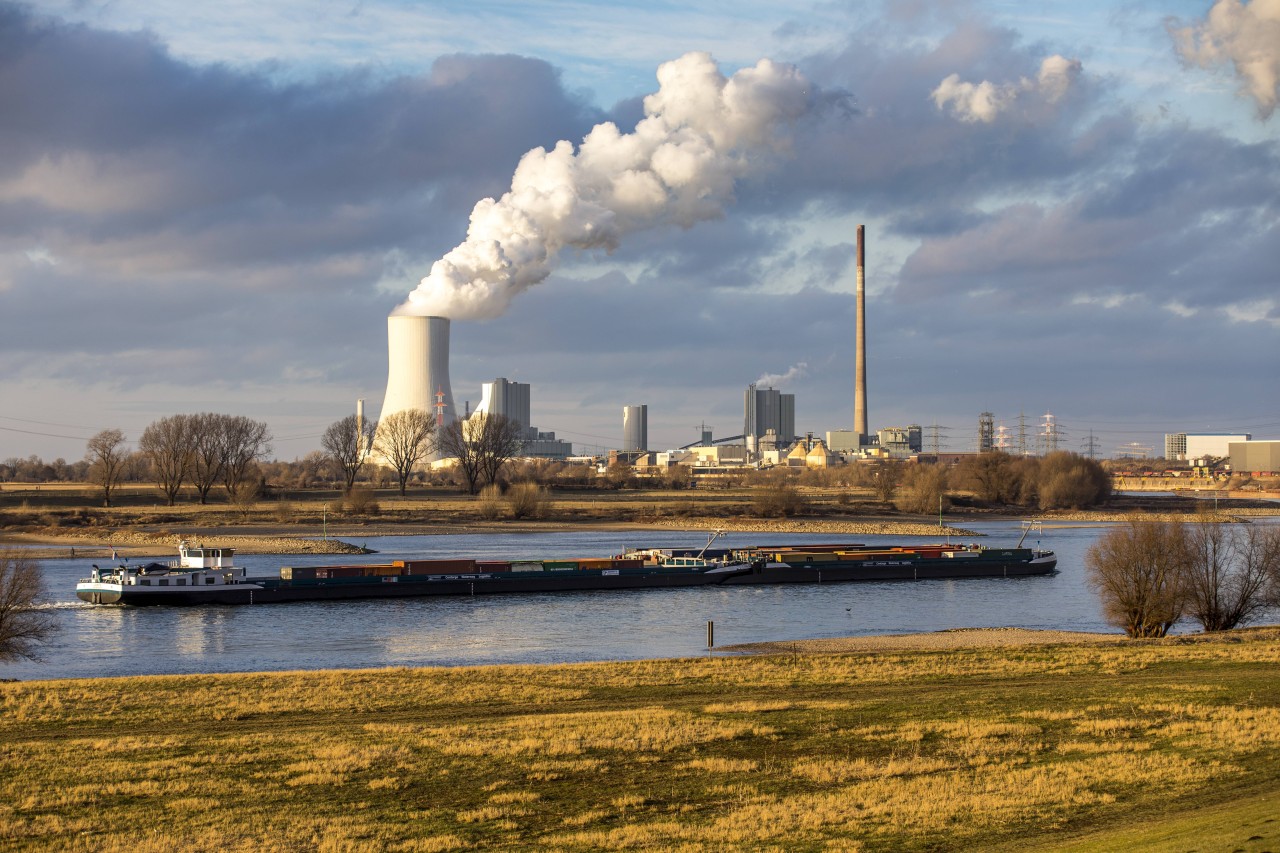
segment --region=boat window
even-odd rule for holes
[[[183,586],[181,585],[186,585],[186,580],[184,579],[177,579],[176,581],[176,585]]]
[[[206,585],[210,585],[215,583],[215,579],[212,577],[208,577],[205,579]]]
[[[163,579],[159,580],[158,585],[163,586],[167,586],[168,584],[168,580],[166,579]]]
[[[151,583],[149,579],[144,579],[140,581],[142,585],[151,585]]]

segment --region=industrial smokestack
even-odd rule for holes
[[[380,418],[408,409],[422,409],[431,414],[440,430],[456,419],[448,367],[450,319],[441,317],[392,314],[388,319],[388,344],[389,360],[388,381]]]
[[[865,258],[864,225],[858,224],[857,229],[856,305],[856,344],[854,420],[860,446],[866,444],[868,436],[866,370],[865,284]]]

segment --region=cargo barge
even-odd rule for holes
[[[665,588],[724,585],[804,583],[1041,575],[1056,571],[1054,553],[1019,547],[991,550],[974,545],[872,546],[857,544],[762,546],[740,549],[685,551],[638,549],[602,559],[489,561],[465,559],[398,560],[383,564],[283,567],[277,576],[249,577],[245,568],[234,565],[234,549],[194,547],[181,543],[178,561],[94,570],[75,587],[78,599],[93,604],[161,605],[250,604],[420,596]]]

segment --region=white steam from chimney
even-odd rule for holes
[[[723,205],[731,200],[735,180],[750,170],[762,155],[786,151],[788,125],[809,111],[813,100],[809,82],[793,67],[764,59],[725,78],[708,53],[695,52],[658,67],[659,91],[644,98],[645,118],[625,135],[611,121],[595,126],[576,150],[569,141],[559,141],[551,151],[536,147],[520,159],[509,191],[499,199],[486,198],[474,205],[466,240],[441,258],[395,313],[479,320],[501,316],[516,295],[544,280],[552,271],[562,247],[613,250],[629,232],[675,223],[684,227],[723,215]]]
[[[807,363],[801,362],[794,365],[784,374],[774,374],[766,373],[761,375],[754,384],[759,387],[775,387],[787,384],[806,375],[808,367]]]

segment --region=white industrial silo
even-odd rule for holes
[[[631,405],[623,407],[623,452],[640,452],[648,449],[647,430],[647,405]]]
[[[380,418],[408,409],[424,409],[437,419],[437,429],[441,429],[456,418],[449,376],[449,340],[450,322],[448,318],[405,315],[390,315],[388,319],[388,344],[389,360],[388,381]]]

